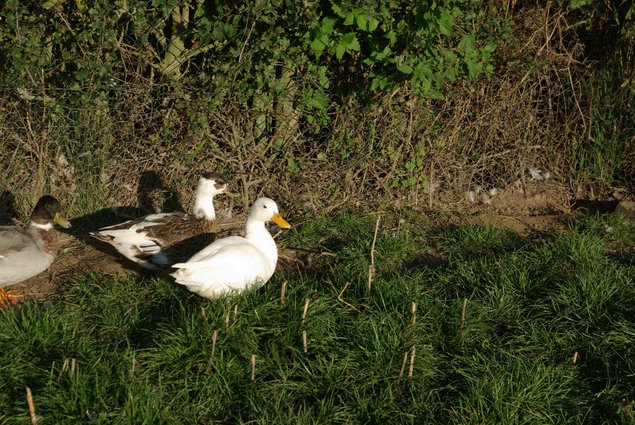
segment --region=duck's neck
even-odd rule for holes
[[[53,229],[53,225],[51,222],[45,223],[37,223],[31,220],[30,225],[31,226],[35,228],[47,231]]]
[[[193,212],[196,218],[201,219],[209,220],[213,220],[216,218],[215,211],[213,203],[214,193],[203,185],[199,185],[196,192],[195,202]]]
[[[53,224],[49,222],[44,224],[31,221],[28,230],[35,237],[34,239],[40,248],[46,253],[50,255],[55,255],[58,249],[57,242],[56,232],[52,231],[53,229]]]
[[[266,256],[270,263],[272,270],[275,268],[277,262],[278,254],[277,247],[273,238],[262,221],[248,219],[246,226],[246,232],[245,236],[248,241],[257,246],[262,253]]]

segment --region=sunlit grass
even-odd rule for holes
[[[42,306],[31,302],[16,310],[0,310],[0,423],[30,423],[24,387],[31,389],[37,414],[44,423],[458,423],[633,423],[635,419],[629,408],[635,386],[635,293],[632,255],[634,225],[615,217],[592,217],[572,223],[566,231],[546,237],[524,238],[512,232],[488,227],[463,227],[439,231],[429,221],[398,229],[387,222],[375,244],[376,273],[370,293],[367,284],[375,216],[345,215],[313,218],[284,237],[284,244],[312,250],[311,265],[300,273],[277,274],[263,289],[236,298],[204,301],[165,278],[132,278],[89,275],[63,284],[58,298]],[[284,304],[279,290],[284,281],[287,288]]]

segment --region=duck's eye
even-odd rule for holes
[[[264,207],[262,208],[267,209],[267,206],[265,205],[262,206]]]

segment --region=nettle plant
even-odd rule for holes
[[[415,2],[394,0],[385,2],[330,2],[330,10],[324,9],[320,17],[305,36],[315,60],[340,65],[345,69],[354,72],[362,84],[374,92],[391,91],[406,83],[419,96],[426,99],[442,99],[444,85],[462,79],[472,80],[482,73],[491,73],[494,69],[489,62],[496,46],[492,41],[482,40],[474,24],[484,17],[478,9],[478,2],[467,0]]]

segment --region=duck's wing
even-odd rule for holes
[[[0,287],[5,285],[19,282],[41,272],[49,266],[53,259],[53,255],[45,253],[29,233],[24,229],[13,227],[0,228]]]
[[[210,266],[220,262],[226,261],[226,257],[233,255],[238,257],[240,253],[240,249],[245,247],[252,248],[250,243],[244,238],[240,236],[231,236],[216,240],[191,256],[186,263],[177,263],[172,266],[175,268],[198,268]]]
[[[22,252],[30,247],[35,245],[30,235],[23,229],[12,226],[2,226],[0,229],[0,258],[4,258],[9,255],[19,252]]]
[[[213,241],[218,232],[227,232],[237,227],[237,220],[224,220],[206,221],[184,213],[161,213],[147,216],[116,225],[103,228],[96,232],[90,233],[95,237],[114,246],[120,253],[144,267],[152,269],[161,268],[178,261],[184,260]]]
[[[229,243],[219,244],[213,243],[209,248],[205,257],[198,254],[187,262],[173,265],[178,270],[172,274],[176,282],[185,286],[191,291],[208,298],[217,296],[234,291],[241,291],[252,285],[260,286],[270,276],[272,271],[268,269],[266,259],[256,247],[248,243]],[[226,238],[221,241],[232,242],[226,240],[231,238]],[[237,237],[235,241],[242,238]]]

